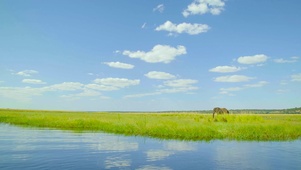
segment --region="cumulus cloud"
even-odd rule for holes
[[[155,45],[152,50],[148,52],[140,51],[129,51],[127,50],[123,51],[123,55],[129,56],[131,58],[138,58],[146,62],[153,63],[158,63],[162,62],[163,63],[169,63],[175,59],[176,57],[187,53],[185,47],[180,45],[176,47],[172,47],[167,45]]]
[[[242,68],[233,66],[218,66],[209,70],[211,72],[225,73],[232,72],[236,72],[242,70]]]
[[[190,15],[202,15],[207,13],[211,13],[213,15],[219,15],[224,9],[225,4],[224,0],[194,0],[182,13],[184,17],[188,17]]]
[[[166,31],[170,32],[170,35],[172,35],[172,33],[177,33],[181,34],[182,33],[186,33],[192,35],[194,35],[206,32],[211,28],[208,25],[204,24],[199,24],[193,23],[195,24],[188,23],[184,23],[186,22],[177,25],[173,23],[170,21],[166,21],[165,23],[159,26],[154,30],[159,31]]]
[[[29,77],[33,75],[33,74],[37,74],[39,72],[35,70],[24,70],[16,73],[15,74],[20,76]]]
[[[165,4],[160,4],[158,5],[154,8],[153,9],[154,13],[156,11],[160,11],[158,12],[163,13],[165,8],[164,5]]]
[[[105,64],[109,66],[114,68],[129,69],[133,69],[134,67],[135,66],[130,64],[118,62],[105,62],[102,64]]]
[[[41,81],[43,80],[33,79],[23,79],[22,81],[23,83],[34,84],[46,84],[46,82]]]
[[[289,59],[285,59],[281,58],[277,59],[274,59],[274,62],[279,63],[293,63],[298,62],[299,57],[292,57]]]
[[[249,56],[242,56],[237,59],[238,62],[242,64],[254,64],[261,63],[265,62],[268,58],[266,55],[262,54],[257,54],[259,55]]]
[[[145,76],[151,79],[172,79],[176,77],[176,76],[173,75],[169,73],[164,72],[152,71],[150,73],[149,71],[146,75],[145,73]]]
[[[216,82],[232,82],[230,83],[235,82],[244,82],[248,81],[252,79],[254,79],[254,77],[250,77],[242,75],[232,75],[230,76],[223,76],[217,77],[213,80]]]
[[[291,75],[291,80],[294,81],[301,81],[301,73],[297,74]]]

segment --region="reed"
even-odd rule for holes
[[[280,140],[294,140],[301,137],[301,115],[296,114],[292,115],[286,114],[271,115],[267,114],[259,115],[250,114],[220,115],[213,119],[211,114],[185,113],[136,113],[84,112],[41,111],[31,110],[18,110],[0,109],[0,122],[23,126],[51,128],[84,132],[85,131],[99,131],[120,134],[145,136],[166,139],[195,140],[213,140],[217,139],[240,140],[255,140],[259,141]]]

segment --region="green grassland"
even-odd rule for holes
[[[279,141],[284,140],[291,140],[300,139],[301,135],[301,114],[241,114],[219,115],[215,118],[212,118],[212,114],[202,114],[190,112],[189,113],[181,112],[150,113],[104,112],[74,112],[52,111],[18,110],[4,109],[0,109],[0,122],[24,126],[44,128],[53,128],[65,130],[70,130],[79,132],[90,131],[99,131],[119,134],[139,136],[145,136],[166,139],[195,140],[213,140],[217,139],[240,140],[251,140],[264,141],[275,140]]]

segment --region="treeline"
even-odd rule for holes
[[[282,109],[230,109],[230,114],[301,114],[301,107],[294,107],[296,108]],[[212,110],[190,110],[186,111],[160,111],[155,113],[193,113],[208,114],[212,114]]]
[[[281,109],[240,109],[230,110],[231,113],[236,114],[301,114],[301,107],[295,107],[297,108]]]

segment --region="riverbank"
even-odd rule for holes
[[[0,122],[24,126],[47,128],[52,128],[76,131],[100,131],[119,134],[145,136],[166,139],[195,140],[212,140],[217,139],[240,140],[275,141],[273,140],[294,140],[301,137],[301,114],[248,114],[218,115],[214,120],[211,114],[185,113],[120,113],[116,112],[112,113],[108,112],[75,112],[53,111],[22,110],[0,109]]]

